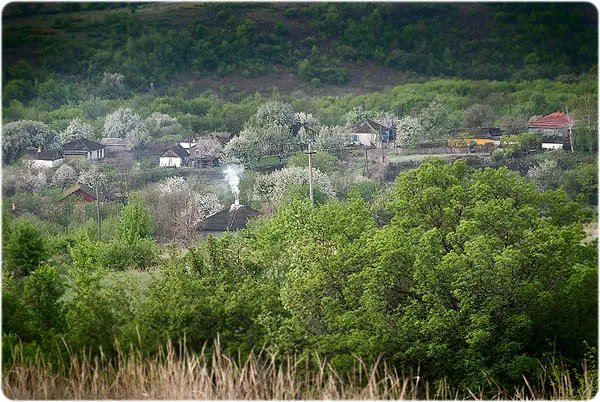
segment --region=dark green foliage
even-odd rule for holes
[[[153,18],[151,10],[143,21],[136,13],[123,11],[104,14],[103,20],[80,20],[76,12],[68,17],[53,19],[42,29],[23,29],[7,21],[3,34],[3,50],[14,56],[15,64],[5,66],[5,94],[24,102],[31,100],[32,69],[41,69],[42,83],[57,74],[71,74],[98,83],[106,72],[119,72],[125,75],[127,88],[147,91],[154,87],[167,87],[178,74],[191,71],[200,76],[208,74],[228,75],[235,72],[247,77],[264,74],[272,65],[299,66],[299,75],[305,79],[340,85],[349,81],[347,70],[339,66],[339,60],[375,63],[425,76],[453,76],[478,79],[524,79],[564,77],[589,71],[597,59],[597,11],[589,4],[481,4],[473,6],[454,4],[367,3],[287,5],[273,17],[271,9],[261,10],[259,5],[248,7],[241,5],[234,7],[218,3],[197,7],[192,21],[182,26],[171,24],[168,18]],[[58,106],[68,100],[62,87],[48,92],[49,101]],[[56,11],[49,3],[21,15],[51,14]],[[302,27],[291,27],[286,18],[294,18]],[[99,94],[107,89],[97,85]],[[127,91],[110,94],[123,96]],[[261,15],[258,22],[254,13]]]
[[[37,268],[43,262],[47,256],[44,238],[38,227],[27,221],[21,220],[15,220],[8,234],[8,238],[4,238],[3,244],[6,241],[6,246],[3,251],[3,265],[11,272],[18,277],[27,275]]]
[[[564,172],[563,177],[563,189],[574,199],[578,199],[590,205],[595,206],[598,202],[598,164],[585,163],[577,166],[575,169]]]
[[[41,333],[45,333],[51,329],[62,330],[64,323],[64,318],[61,303],[58,301],[63,294],[64,288],[60,280],[58,272],[53,268],[47,265],[42,265],[33,272],[27,279],[23,293],[23,301],[26,307],[29,311],[29,315],[31,322],[31,326]]]

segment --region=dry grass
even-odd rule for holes
[[[357,357],[350,375],[341,377],[328,362],[313,354],[310,363],[306,358],[288,357],[277,360],[275,355],[263,352],[252,354],[244,361],[222,354],[217,341],[214,352],[193,353],[182,347],[176,348],[169,344],[153,357],[146,357],[132,349],[128,352],[119,351],[117,358],[109,360],[102,354],[93,358],[89,355],[72,355],[68,367],[61,363],[57,368],[39,356],[34,361],[24,362],[22,346],[14,347],[13,354],[15,362],[3,375],[3,391],[9,399],[202,399],[370,399],[503,399],[592,399],[597,381],[584,367],[582,389],[574,389],[571,375],[562,364],[552,366],[533,387],[525,378],[522,387],[509,392],[498,384],[490,382],[488,392],[467,390],[465,394],[461,394],[444,380],[437,382],[434,386],[422,380],[419,375],[403,375],[379,360],[368,366]]]

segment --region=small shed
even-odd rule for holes
[[[178,168],[186,164],[189,154],[180,144],[175,144],[177,145],[171,147],[161,154],[159,160],[159,167],[173,167]]]
[[[246,228],[247,221],[260,215],[260,212],[244,205],[234,204],[229,208],[217,213],[207,218],[198,225],[197,230],[204,239],[210,234],[217,237],[221,236],[224,232],[232,232]]]
[[[77,158],[81,159],[96,160],[105,158],[105,146],[97,142],[84,138],[80,138],[63,144],[63,153],[65,157],[65,162]]]
[[[35,154],[33,158],[32,164],[37,167],[44,168],[50,168],[58,166],[64,162],[64,155],[58,150],[42,150],[40,147]]]
[[[82,183],[78,183],[72,186],[65,191],[59,201],[62,201],[69,198],[75,199],[76,201],[85,203],[90,202],[96,201],[96,191],[87,185]],[[104,201],[104,197],[102,192],[98,192],[98,197],[100,201]]]

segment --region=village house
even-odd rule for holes
[[[395,133],[394,129],[388,128],[370,119],[366,119],[359,123],[348,127],[350,134],[350,143],[354,145],[363,145],[369,147],[375,147],[379,148],[384,147],[389,147],[395,140]]]
[[[64,155],[58,150],[43,150],[39,147],[32,160],[32,166],[40,168],[50,168],[55,167],[61,165],[64,161]]]
[[[80,138],[63,144],[63,153],[66,161],[70,161],[76,159],[80,159],[97,160],[105,158],[105,146],[97,142],[84,138]]]
[[[200,237],[205,238],[210,234],[218,238],[226,232],[232,232],[246,228],[248,220],[256,217],[260,215],[260,212],[244,205],[238,203],[234,203],[230,207],[209,217],[197,225],[197,232],[202,236]]]
[[[529,124],[529,132],[538,133],[542,135],[542,149],[570,149],[570,130],[576,123],[573,117],[559,111],[557,111],[534,121]]]
[[[123,138],[116,138],[109,137],[105,138],[102,138],[100,142],[101,145],[105,146],[107,152],[110,153],[117,152],[130,151],[131,149],[130,145],[127,139]]]
[[[173,167],[178,168],[186,165],[189,157],[189,154],[180,144],[176,144],[165,151],[160,155],[159,160],[159,167]]]
[[[72,186],[63,192],[62,197],[57,201],[71,200],[77,203],[85,203],[94,202],[97,200],[96,195],[96,191],[90,187],[82,183],[78,183]],[[98,192],[98,197],[100,201],[104,201],[104,197],[102,192]]]

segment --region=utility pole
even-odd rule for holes
[[[566,110],[568,125],[568,130],[570,145],[571,152],[574,152],[574,146],[573,142],[572,129],[569,114],[568,110],[568,106],[566,106]]]
[[[365,161],[363,171],[363,176],[368,177],[368,148],[365,144]]]
[[[308,157],[308,162],[309,182],[309,195],[311,202],[311,206],[314,207],[313,185],[312,172],[312,162],[311,155],[315,153],[311,149],[311,144],[309,141],[308,146],[308,153],[307,151]]]
[[[98,187],[98,183],[96,183],[95,189],[97,204],[97,218],[98,232],[98,236],[100,242],[101,240],[101,220],[100,205]]]
[[[384,149],[383,146],[383,134],[380,127],[380,141],[381,155],[382,163],[385,163]]]

